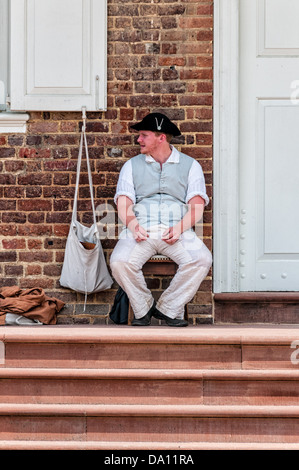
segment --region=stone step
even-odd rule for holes
[[[105,451],[102,460],[109,458],[116,454],[121,460],[122,456],[128,457],[128,453],[119,454],[118,451],[122,452],[131,451],[130,455],[136,458],[139,451],[143,452],[139,457],[139,461],[149,462],[151,464],[155,463],[159,457],[159,452],[168,450],[166,455],[171,455],[171,451],[176,451],[176,455],[184,464],[184,460],[188,462],[189,456],[196,461],[197,454],[195,454],[191,451],[214,450],[273,450],[299,450],[299,444],[295,443],[269,442],[220,442],[164,442],[160,441],[156,442],[150,442],[146,441],[140,442],[108,441],[78,441],[74,440],[70,441],[24,440],[10,440],[6,441],[0,441],[0,450],[81,450],[90,451],[92,450]],[[125,459],[126,465],[129,460]]]
[[[241,326],[210,326],[181,328],[157,327],[148,327],[142,328],[106,326],[57,326],[13,327],[1,327],[0,332],[0,367],[53,368],[137,369],[255,369],[296,369],[299,361],[299,326],[282,327],[272,326],[263,327]]]
[[[156,449],[294,449],[299,447],[299,408],[298,404],[299,354],[299,326],[209,326],[178,329],[161,326],[142,328],[107,326],[56,326],[2,327],[0,331],[0,449]]]
[[[269,324],[286,325],[298,325],[298,312],[299,292],[238,292],[236,293],[215,293],[214,298],[214,322],[217,324],[242,324],[247,323],[261,325]]]
[[[128,404],[187,405],[294,405],[298,404],[299,388],[299,370],[187,370],[169,369],[165,370],[157,369],[76,369],[10,368],[2,368],[0,372],[0,403],[30,403],[101,404]]]
[[[135,444],[139,442],[166,442],[177,443],[204,442],[209,443],[222,442],[249,443],[298,444],[299,436],[299,406],[212,406],[164,405],[160,406],[130,405],[104,405],[18,404],[0,404],[0,441],[24,440],[53,441],[61,441],[62,435],[64,441],[113,442],[126,442]]]

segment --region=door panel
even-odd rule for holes
[[[298,54],[299,48],[299,36],[298,21],[299,7],[298,0],[258,0],[258,29],[259,39],[258,43],[261,55],[280,55],[284,56]]]

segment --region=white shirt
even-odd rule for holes
[[[209,199],[206,193],[206,189],[204,175],[201,166],[195,159],[190,169],[188,177],[188,183],[186,195],[186,203],[196,196],[201,196],[205,202],[205,206],[209,204]],[[134,205],[136,201],[135,193],[133,180],[131,160],[128,160],[123,166],[120,173],[114,200],[116,204],[119,196],[124,195],[131,199]],[[179,162],[180,154],[178,150],[171,146],[172,152],[167,161],[176,163]],[[150,155],[146,155],[145,160],[150,163],[156,161]]]

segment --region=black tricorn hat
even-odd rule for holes
[[[138,131],[144,130],[147,131],[160,132],[166,134],[174,136],[178,136],[182,134],[181,133],[176,125],[165,115],[161,113],[150,113],[144,117],[141,121],[129,127]]]

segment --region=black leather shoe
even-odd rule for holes
[[[156,308],[155,309],[152,315],[153,316],[158,319],[164,320],[168,326],[177,327],[186,327],[188,326],[188,322],[186,320],[180,319],[172,319],[169,317],[165,315]]]
[[[155,303],[156,305],[155,301],[153,305],[144,317],[138,319],[134,318],[132,322],[132,326],[149,326],[151,323],[151,318],[155,309]]]

